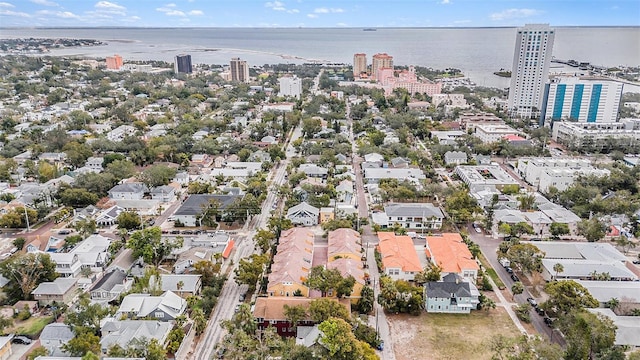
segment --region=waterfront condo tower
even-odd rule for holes
[[[385,53],[380,53],[373,55],[372,61],[371,77],[377,80],[377,74],[379,69],[384,68],[388,68],[393,70],[393,57]]]
[[[180,54],[175,56],[174,63],[174,72],[177,73],[192,73],[192,68],[191,55],[185,54]]]
[[[123,61],[121,56],[116,54],[114,56],[110,56],[106,57],[106,65],[107,69],[114,70],[119,70],[123,65]]]
[[[362,53],[356,53],[355,55],[354,53],[353,68],[353,74],[356,78],[361,76],[361,74],[365,73],[366,75],[367,69],[367,63],[366,54]]]
[[[233,82],[238,82],[249,83],[249,69],[248,65],[246,61],[239,58],[232,58],[230,62],[231,80]]]
[[[606,78],[589,76],[553,76],[545,87],[543,104],[541,110],[541,125],[550,126],[552,121],[569,120],[567,121],[609,123],[617,121],[617,116],[623,90],[623,84]]]
[[[301,79],[294,75],[295,76],[285,76],[278,79],[280,89],[279,96],[300,98],[302,94],[302,79]]]
[[[508,108],[511,115],[529,118],[537,116],[542,107],[544,87],[547,81],[555,34],[554,29],[550,28],[548,24],[527,24],[523,27],[517,29],[516,43],[515,45],[511,79],[509,91]]]

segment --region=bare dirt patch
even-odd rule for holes
[[[388,315],[394,352],[397,360],[414,360],[418,359],[431,360],[485,359],[490,360],[492,354],[489,347],[489,342],[496,334],[501,334],[517,336],[519,332],[503,308],[497,308],[489,311],[474,311],[470,314],[434,314],[424,313],[418,317],[407,315]]]

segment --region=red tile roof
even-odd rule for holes
[[[397,236],[392,232],[378,232],[379,242],[378,248],[382,256],[382,263],[385,268],[399,268],[406,272],[418,272],[423,270],[412,240],[409,236]]]
[[[428,257],[430,252],[432,261],[434,261],[443,269],[442,273],[460,273],[464,270],[479,270],[479,266],[472,256],[467,246],[463,241],[462,237],[457,233],[443,233],[442,236],[428,236],[426,240],[427,247],[426,252]]]

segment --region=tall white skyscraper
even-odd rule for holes
[[[555,34],[554,29],[550,28],[548,24],[526,24],[523,28],[518,28],[515,47],[508,103],[509,112],[513,115],[525,117],[536,116],[541,109],[544,92],[544,86],[547,81]]]
[[[289,96],[297,98],[300,98],[302,94],[302,80],[294,76],[285,76],[278,79],[280,88],[279,96]]]

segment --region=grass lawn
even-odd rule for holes
[[[499,307],[489,311],[473,311],[469,314],[434,314],[424,313],[417,317],[406,315],[392,315],[388,316],[395,355],[397,360],[406,360],[423,359],[428,360],[491,359],[492,353],[488,345],[494,335],[502,334],[515,337],[519,335],[519,332],[503,308]]]
[[[37,337],[44,327],[53,321],[53,316],[39,316],[37,317],[32,317],[24,321],[19,322],[15,322],[13,327],[10,329],[5,329],[5,333],[13,333],[21,335],[28,335],[33,337]]]
[[[479,258],[486,272],[493,280],[498,287],[500,289],[504,289],[505,285],[501,280],[494,269],[492,267],[488,260],[485,258],[483,254],[479,254]]]

